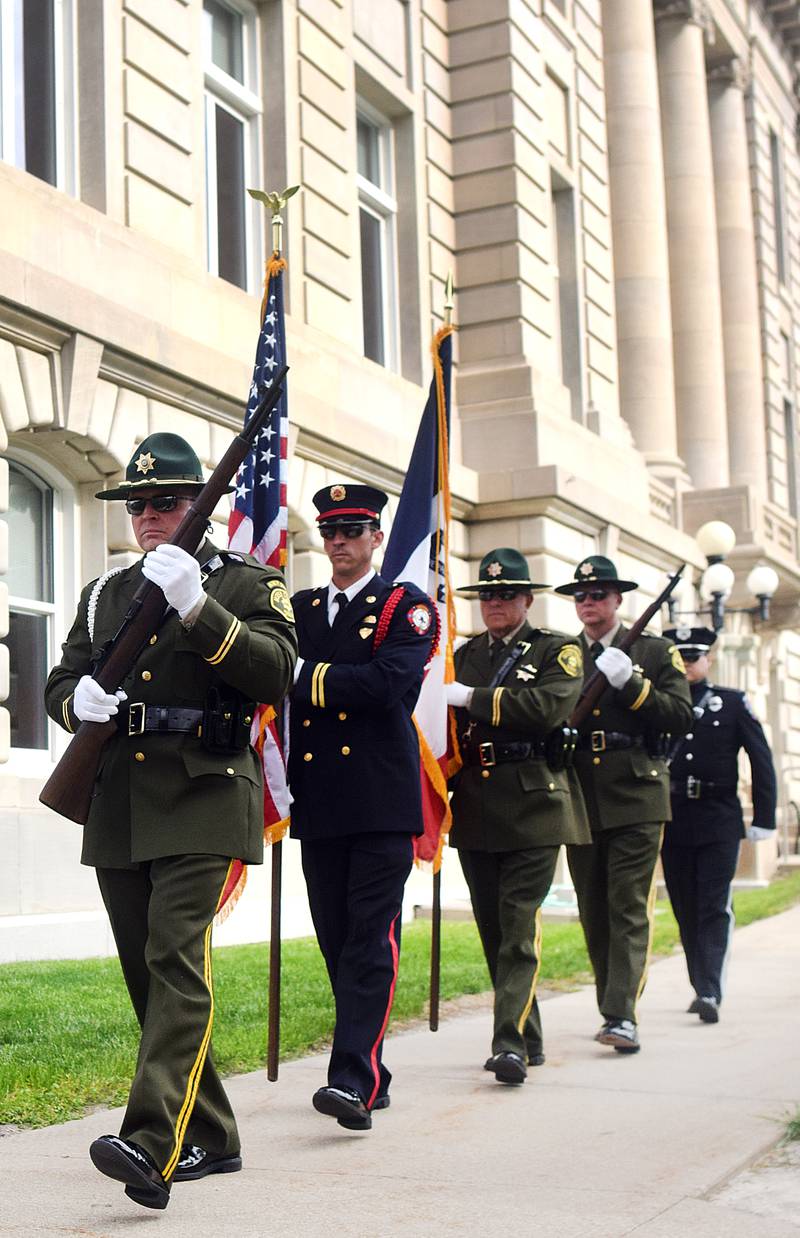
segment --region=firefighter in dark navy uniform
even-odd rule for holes
[[[708,680],[712,648],[717,638],[713,630],[697,627],[673,629],[665,633],[679,648],[686,666],[695,716],[690,733],[673,746],[670,776],[673,821],[666,827],[662,851],[662,862],[667,889],[679,927],[690,980],[696,996],[688,1009],[706,1023],[718,1022],[734,920],[730,893],[743,836],[755,841],[774,837],[777,785],[771,750],[743,691],[719,687]],[[743,747],[749,759],[752,777],[753,821],[746,831],[738,794],[738,754]]]
[[[528,1066],[544,1063],[541,1021],[536,994],[541,957],[541,906],[551,886],[561,843],[589,844],[591,836],[581,793],[563,762],[563,743],[572,732],[559,731],[578,699],[583,678],[581,650],[572,637],[530,626],[526,617],[536,588],[522,553],[504,546],[490,552],[481,560],[478,583],[458,592],[478,595],[486,631],[461,646],[455,653],[456,682],[446,686],[448,702],[454,707],[463,766],[453,781],[451,845],[458,850],[495,993],[492,1053],[484,1065],[501,1083],[520,1084],[526,1079]],[[549,743],[560,736],[555,761]]]
[[[638,588],[635,582],[619,579],[615,564],[605,556],[591,555],[578,564],[572,581],[556,588],[556,592],[573,597],[583,629],[579,636],[587,679],[597,667],[610,683],[580,731],[575,762],[590,819],[593,840],[591,847],[568,847],[568,860],[578,900],[580,915],[595,976],[598,1004],[604,1022],[594,1039],[624,1055],[640,1050],[637,1008],[647,975],[656,888],[655,873],[664,822],[670,813],[666,736],[680,736],[689,729],[692,717],[689,691],[679,651],[666,639],[642,633],[627,652],[618,647],[627,630],[617,619],[623,593]]]
[[[330,585],[297,593],[294,600],[300,653],[291,700],[289,777],[292,794],[292,835],[299,840],[313,921],[335,998],[336,1020],[327,1083],[313,1095],[314,1108],[350,1129],[369,1130],[372,1110],[388,1107],[390,1074],[382,1061],[383,1040],[397,980],[403,892],[413,859],[412,838],[423,831],[418,741],[412,715],[437,636],[437,611],[427,595],[411,584],[392,585],[372,569],[372,555],[383,539],[379,518],[388,496],[364,484],[336,484],[319,491],[313,498],[324,548],[333,568]]]
[[[89,1149],[97,1169],[125,1185],[128,1196],[143,1206],[165,1208],[172,1182],[241,1168],[237,1125],[209,1051],[213,1016],[210,952],[212,922],[236,859],[256,864],[263,860],[263,796],[260,760],[248,741],[254,700],[276,704],[290,687],[297,645],[283,575],[248,556],[219,550],[204,537],[194,556],[168,543],[204,482],[199,459],[184,438],[165,432],[146,437],[129,463],[124,481],[96,497],[126,501],[137,542],[146,555],[130,567],[112,570],[85,588],[59,664],[50,672],[45,695],[49,715],[71,733],[83,722],[117,721],[119,733],[105,745],[83,837],[82,862],[95,867],[130,997],[142,1030],[137,1067],[119,1136],[100,1136]],[[144,576],[159,586],[172,609],[117,692],[107,694],[89,672],[116,633]]]

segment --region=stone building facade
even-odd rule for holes
[[[0,656],[0,737],[7,759],[0,769],[0,959],[105,950],[108,944],[91,873],[77,867],[77,831],[39,806],[37,794],[65,743],[40,708],[42,677],[56,656],[84,581],[135,554],[128,519],[118,505],[94,503],[92,494],[119,474],[140,438],[157,429],[184,433],[210,467],[240,423],[250,376],[269,227],[244,187],[302,185],[286,212],[292,587],[324,581],[328,565],[311,525],[311,493],[347,476],[399,493],[429,381],[429,338],[442,317],[447,272],[456,280],[457,374],[452,441],[454,584],[465,582],[488,547],[511,544],[527,553],[535,579],[560,584],[585,553],[607,552],[643,589],[625,602],[628,616],[685,560],[697,585],[705,563],[693,535],[707,519],[724,518],[738,535],[729,562],[736,572],[717,678],[747,689],[771,736],[780,768],[783,851],[793,846],[791,801],[800,797],[798,357],[800,286],[797,58],[800,54],[800,4],[786,0],[23,0],[8,0],[0,22],[0,506],[8,503],[9,551],[0,532],[0,629],[9,628]],[[733,611],[752,605],[741,582],[755,563],[770,563],[781,579],[767,624]],[[776,848],[743,848],[741,880],[767,880],[776,866]],[[550,593],[536,600],[535,615],[544,626],[574,628],[570,603]],[[239,918],[239,936],[260,935],[267,918],[255,896]],[[301,894],[289,882],[289,929],[304,926]],[[459,628],[471,632],[479,616],[459,602]],[[687,614],[700,604],[689,590],[681,596]]]

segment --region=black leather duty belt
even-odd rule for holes
[[[672,795],[680,796],[692,800],[698,800],[702,798],[713,798],[736,792],[737,788],[736,784],[723,784],[708,780],[700,780],[690,775],[683,781],[670,780],[670,791]]]
[[[468,766],[475,766],[490,767],[501,764],[522,761],[531,757],[544,757],[544,744],[535,742],[510,742],[504,743],[488,741],[469,747],[464,754],[464,764]]]
[[[178,732],[200,734],[204,711],[197,709],[130,703],[122,706],[117,715],[117,725],[122,734],[132,737],[148,733],[165,733]]]
[[[577,751],[589,751],[597,753],[609,750],[637,748],[644,747],[644,740],[642,736],[636,736],[613,731],[596,730],[579,736],[577,747]]]

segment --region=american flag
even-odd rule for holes
[[[241,466],[236,478],[234,502],[228,525],[229,549],[254,555],[261,563],[283,569],[286,563],[288,518],[287,487],[288,404],[284,379],[283,392],[253,448]],[[267,843],[279,842],[288,829],[290,800],[281,737],[278,730],[275,710],[271,704],[258,704],[251,729],[251,743],[261,758],[264,777],[264,836]],[[285,360],[283,275],[287,263],[274,253],[268,265],[261,311],[261,324],[245,419],[245,426]],[[244,883],[246,867],[237,860],[223,896],[221,909],[231,910]]]

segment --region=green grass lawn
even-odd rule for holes
[[[81,1116],[88,1106],[123,1104],[134,1067],[138,1035],[116,959],[0,965],[0,1123],[41,1126]],[[214,955],[217,1014],[214,1033],[215,1057],[223,1074],[261,1069],[265,1061],[268,973],[267,945],[220,947]],[[286,941],[283,950],[281,1049],[283,1058],[298,1057],[325,1043],[331,1032],[333,1011],[326,973],[315,940]],[[474,924],[443,923],[441,999],[487,991],[488,977]],[[393,1019],[410,1020],[427,1012],[430,924],[417,922],[403,929],[403,949]],[[554,987],[571,987],[591,979],[579,924],[545,924],[541,983]],[[735,909],[739,926],[781,911],[800,900],[800,874],[792,874],[763,889],[736,894]],[[678,943],[677,928],[668,904],[659,904],[654,936],[654,954],[670,953]]]

